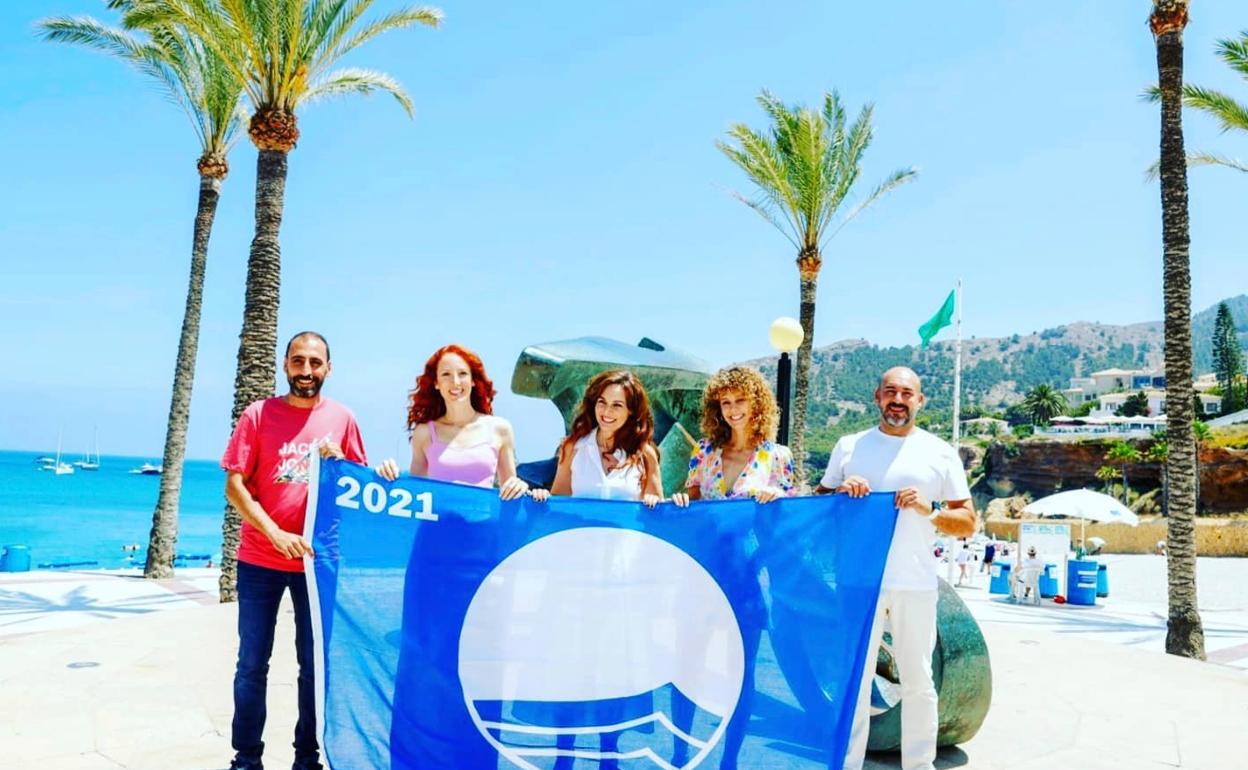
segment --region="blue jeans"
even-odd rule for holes
[[[312,624],[304,573],[280,571],[240,562],[237,566],[239,651],[234,683],[234,715],[232,723],[232,743],[239,765],[260,767],[264,744],[262,738],[266,715],[267,678],[280,602],[286,589],[290,590],[294,610],[296,629],[296,652],[299,669],[298,680],[298,718],[294,736],[295,768],[319,768],[319,755],[316,731]]]

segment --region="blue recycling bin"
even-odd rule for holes
[[[1067,589],[1067,603],[1074,605],[1091,606],[1095,604],[1098,572],[1098,563],[1090,560],[1070,560],[1068,564]]]
[[[1010,592],[1009,577],[1011,566],[1008,562],[994,562],[991,568],[991,576],[989,588],[990,594],[997,594],[1008,595]]]
[[[1047,563],[1044,570],[1039,579],[1039,590],[1042,598],[1051,598],[1057,595],[1058,587],[1058,580],[1055,573],[1058,565],[1051,563]]]
[[[1107,565],[1099,562],[1097,574],[1097,581],[1096,596],[1099,598],[1107,598],[1109,595],[1109,590],[1107,574]]]
[[[3,554],[0,558],[0,571],[9,572],[24,572],[30,570],[31,561],[28,547],[24,545],[9,545],[4,547]]]

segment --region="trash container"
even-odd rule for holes
[[[1107,598],[1109,595],[1109,591],[1107,575],[1107,565],[1099,562],[1097,574],[1097,582],[1096,597]]]
[[[28,546],[23,545],[9,545],[4,547],[3,554],[0,558],[0,571],[9,572],[22,572],[29,571],[31,562]]]
[[[1051,563],[1047,563],[1045,568],[1039,579],[1039,590],[1042,598],[1051,598],[1057,595],[1058,588],[1058,581],[1055,572],[1058,565]]]
[[[994,562],[991,568],[991,576],[989,590],[990,594],[999,594],[1008,595],[1010,591],[1009,580],[1009,574],[1012,566],[1008,563],[1002,563]]]
[[[1098,563],[1090,560],[1070,560],[1068,564],[1067,589],[1067,602],[1073,605],[1091,606],[1095,604],[1098,569]]]

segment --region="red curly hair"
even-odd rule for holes
[[[445,401],[436,389],[437,368],[442,358],[448,354],[459,355],[467,364],[472,376],[472,390],[470,401],[474,411],[483,414],[492,414],[492,400],[496,393],[493,383],[486,374],[482,361],[475,353],[457,344],[449,344],[437,350],[426,362],[423,371],[416,380],[416,386],[409,394],[409,404],[407,420],[407,427],[410,433],[417,425],[442,417],[447,412]]]

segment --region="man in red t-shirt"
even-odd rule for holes
[[[239,651],[234,683],[234,715],[232,725],[232,745],[236,753],[230,770],[262,770],[263,734],[268,669],[279,606],[285,590],[290,591],[296,621],[296,649],[298,664],[298,720],[295,730],[295,770],[320,770],[313,685],[314,669],[312,627],[303,557],[312,555],[311,544],[303,537],[309,468],[313,452],[364,464],[368,463],[356,421],[349,409],[319,394],[331,368],[328,344],[320,334],[311,331],[298,333],[287,345],[283,366],[290,389],[286,395],[253,402],[240,417],[220,464],[227,473],[226,498],[243,516],[241,543],[238,550]]]

